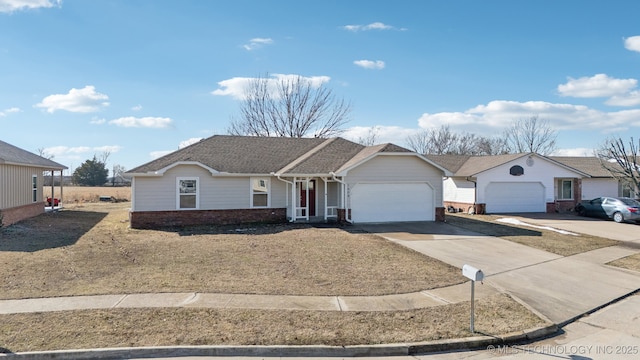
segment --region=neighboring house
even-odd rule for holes
[[[353,222],[426,221],[442,220],[445,214],[442,205],[442,178],[450,174],[445,169],[416,153],[390,143],[367,147],[341,138],[321,139],[316,138],[250,137],[216,135],[128,171],[126,175],[132,178],[132,193],[131,226],[135,228],[146,228],[203,224],[221,224],[255,222],[314,221],[331,220]]]
[[[0,140],[0,225],[5,226],[30,217],[43,213],[45,205],[43,197],[44,176],[42,172],[63,171],[66,167],[51,160],[42,157],[4,142]]]
[[[468,212],[483,213],[550,212],[572,211],[578,202],[600,196],[614,196],[629,195],[628,191],[602,167],[597,157],[564,157],[544,156],[533,153],[514,154],[489,156],[439,155],[427,155],[426,157],[450,171],[454,175],[444,178],[444,207]]]

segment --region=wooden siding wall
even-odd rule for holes
[[[346,177],[346,181],[351,189],[357,182],[400,182],[404,181],[427,182],[434,188],[435,201],[436,207],[441,207],[443,203],[443,172],[435,167],[414,156],[386,155],[380,155],[349,171]]]
[[[0,164],[0,209],[7,209],[15,207],[33,204],[32,191],[32,176],[37,175],[37,202],[43,202],[42,190],[43,184],[43,168],[23,166]]]

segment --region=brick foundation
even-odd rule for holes
[[[141,229],[151,229],[167,227],[193,226],[196,225],[224,225],[250,223],[282,223],[286,222],[286,209],[282,208],[269,208],[265,209],[241,209],[219,210],[196,210],[174,211],[143,211],[130,213],[130,223],[132,228]]]
[[[7,209],[0,210],[0,214],[2,221],[0,225],[7,226],[28,218],[30,218],[44,213],[44,203],[39,202],[31,204]]]
[[[547,208],[546,206],[547,213],[565,213],[574,211],[574,209],[577,203],[575,200],[557,200],[553,203],[547,203]]]

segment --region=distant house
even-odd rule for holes
[[[132,195],[131,226],[137,228],[202,224],[221,224],[251,222],[318,221],[334,220],[351,222],[430,221],[443,218],[442,195],[442,178],[449,172],[422,156],[396,145],[388,144],[367,147],[344,139],[249,137],[217,135],[128,171],[126,175],[132,178]]]
[[[629,187],[615,179],[600,163],[597,157],[564,157],[544,156],[533,153],[514,154],[489,156],[428,155],[427,158],[450,171],[453,175],[444,179],[444,206],[467,212],[486,213],[549,212],[562,212],[572,210],[579,201],[602,196],[632,196]]]
[[[45,204],[43,197],[44,171],[61,171],[68,168],[65,166],[4,142],[0,140],[0,224],[4,226],[9,225],[21,220],[43,213]]]

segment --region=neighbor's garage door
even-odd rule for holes
[[[486,213],[506,213],[529,212],[546,212],[546,207],[544,186],[539,182],[493,182],[488,184],[485,193]]]
[[[433,221],[435,218],[434,213],[433,190],[427,183],[360,183],[355,185],[351,191],[351,213],[353,222],[384,222],[407,221]]]

